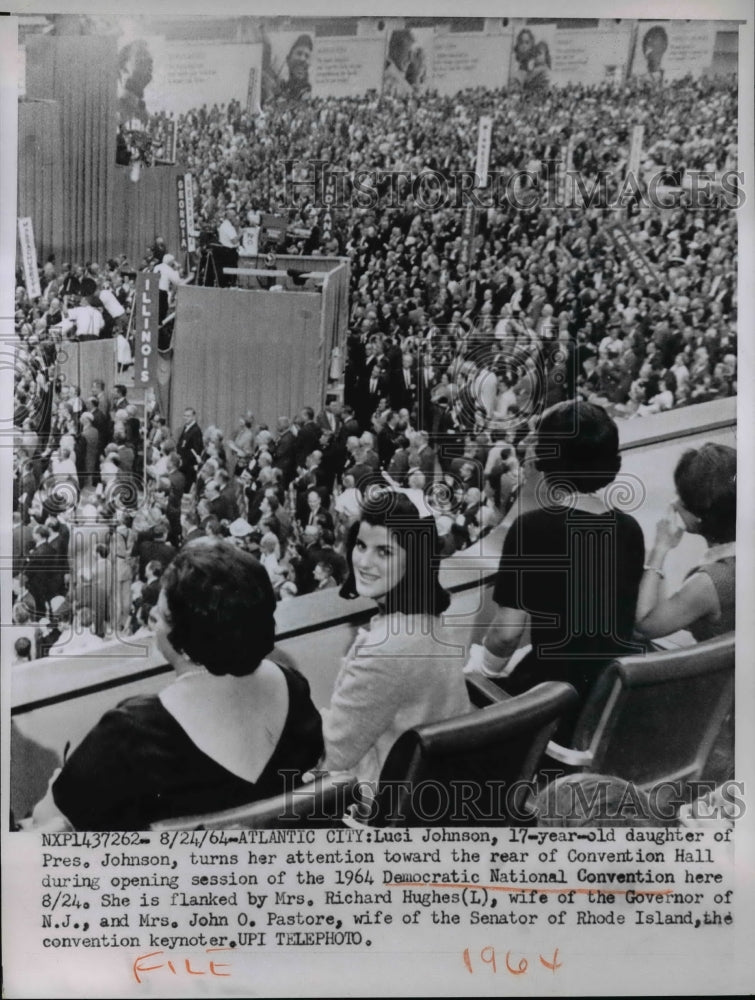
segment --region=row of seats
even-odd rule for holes
[[[408,730],[396,742],[385,763],[375,795],[366,797],[353,775],[317,774],[313,781],[285,795],[218,813],[166,820],[152,826],[156,830],[284,828],[297,825],[332,826],[358,821],[372,826],[480,825],[527,825],[533,822],[531,803],[536,777],[556,767],[584,773],[617,776],[646,791],[666,783],[721,781],[713,762],[714,751],[733,710],[735,642],[733,633],[691,647],[617,659],[605,669],[579,713],[570,748],[551,741],[561,717],[574,711],[578,697],[571,685],[549,681],[513,698],[482,676],[467,679],[470,696],[478,711],[456,718]]]

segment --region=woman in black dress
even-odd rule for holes
[[[303,773],[316,765],[323,751],[320,715],[311,702],[308,683],[294,668],[280,666],[268,658],[275,643],[275,598],[266,572],[254,558],[222,539],[198,539],[185,547],[166,570],[154,620],[156,644],[175,671],[175,679],[157,695],[138,695],[127,699],[105,715],[71,755],[50,788],[55,809],[77,830],[145,830],[156,820],[223,809],[275,795],[291,787],[291,772]],[[50,805],[34,813],[40,823],[49,818]]]
[[[477,669],[495,679],[510,694],[518,694],[545,680],[571,682],[583,700],[604,666],[617,656],[641,652],[643,647],[632,641],[635,611],[644,562],[644,541],[640,526],[630,514],[613,507],[610,487],[621,465],[617,426],[605,410],[587,402],[569,401],[550,407],[539,420],[535,449],[536,467],[544,475],[537,491],[538,506],[517,517],[506,536],[493,595],[498,608],[481,646],[473,647],[467,669]],[[506,668],[529,624],[532,648],[510,673]],[[633,502],[633,481],[627,478],[614,493],[616,501]]]

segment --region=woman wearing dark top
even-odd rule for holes
[[[55,806],[74,828],[88,830],[144,830],[155,820],[228,808],[283,792],[291,784],[291,771],[303,773],[316,765],[323,752],[321,719],[310,698],[308,682],[293,668],[282,667],[267,658],[273,648],[275,599],[267,574],[253,557],[221,539],[200,539],[185,546],[165,572],[154,619],[157,646],[177,673],[175,679],[157,695],[131,697],[107,713],[74,751],[50,788]],[[35,810],[35,820],[43,822],[49,817]],[[289,771],[286,783],[280,772]]]
[[[584,700],[602,668],[617,656],[640,652],[642,647],[631,641],[638,590],[643,571],[644,542],[641,528],[632,516],[611,507],[602,491],[614,481],[621,465],[616,424],[600,406],[572,400],[549,408],[539,422],[535,451],[537,468],[543,473],[542,488],[537,491],[541,506],[518,517],[506,536],[493,595],[498,609],[481,647],[473,647],[468,668],[480,669],[488,676],[500,678],[528,623],[530,627],[532,649],[510,674],[499,681],[508,693],[517,694],[545,680],[570,682]]]
[[[674,472],[677,500],[670,511],[657,523],[655,543],[649,555],[640,590],[637,611],[637,630],[648,638],[661,637],[686,628],[698,642],[730,632],[735,628],[735,595],[736,573],[735,548],[736,526],[736,450],[724,445],[707,443],[698,450],[690,449],[683,454]],[[680,589],[670,596],[663,595],[663,566],[667,553],[678,544],[685,531],[704,536],[708,549],[701,564],[690,571]]]

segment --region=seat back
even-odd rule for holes
[[[152,824],[150,830],[158,832],[172,830],[197,830],[284,829],[302,826],[320,828],[340,826],[342,817],[354,800],[356,780],[353,776],[342,774],[318,774],[313,782],[301,786],[278,796],[217,812],[165,819]]]
[[[474,823],[497,825],[528,821],[528,814],[524,806],[532,789],[524,784],[532,779],[539,759],[561,716],[577,704],[577,694],[568,683],[546,682],[523,694],[456,718],[408,730],[396,741],[383,766],[370,820],[371,825],[393,826],[467,825]]]
[[[665,780],[703,780],[711,749],[733,704],[735,641],[732,633],[686,648],[621,658],[607,667],[591,693],[575,727],[573,745],[576,750],[588,750],[593,755],[589,771],[620,777],[646,786]]]

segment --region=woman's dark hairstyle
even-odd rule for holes
[[[618,432],[615,422],[602,407],[583,401],[569,401],[552,406],[542,415],[538,427],[538,436],[535,450],[536,468],[543,472],[547,481],[580,492],[593,492],[613,482],[621,466]]]
[[[19,637],[14,644],[14,650],[18,657],[31,659],[31,640],[27,637]]]
[[[268,574],[257,560],[231,543],[219,538],[201,538],[188,543],[163,573],[162,585],[171,618],[171,630],[168,637],[174,648],[216,675],[246,676],[252,673],[273,648],[275,640],[275,597]]]
[[[349,528],[346,552],[348,573],[340,592],[341,596],[350,599],[358,596],[352,561],[352,555],[361,523],[386,527],[407,555],[405,576],[385,597],[386,611],[408,614],[427,614],[438,616],[450,606],[450,594],[439,584],[440,544],[434,519],[430,517],[421,517],[417,508],[405,494],[372,487],[366,492],[360,519]]]
[[[335,553],[328,550],[324,550],[319,553],[318,560],[318,564],[322,564],[330,573],[338,585],[342,584],[343,580],[342,559]]]
[[[734,541],[736,537],[736,451],[732,447],[708,442],[699,449],[689,449],[681,456],[674,473],[674,481],[679,498],[686,509],[700,519],[699,531],[709,543],[721,543]]]

